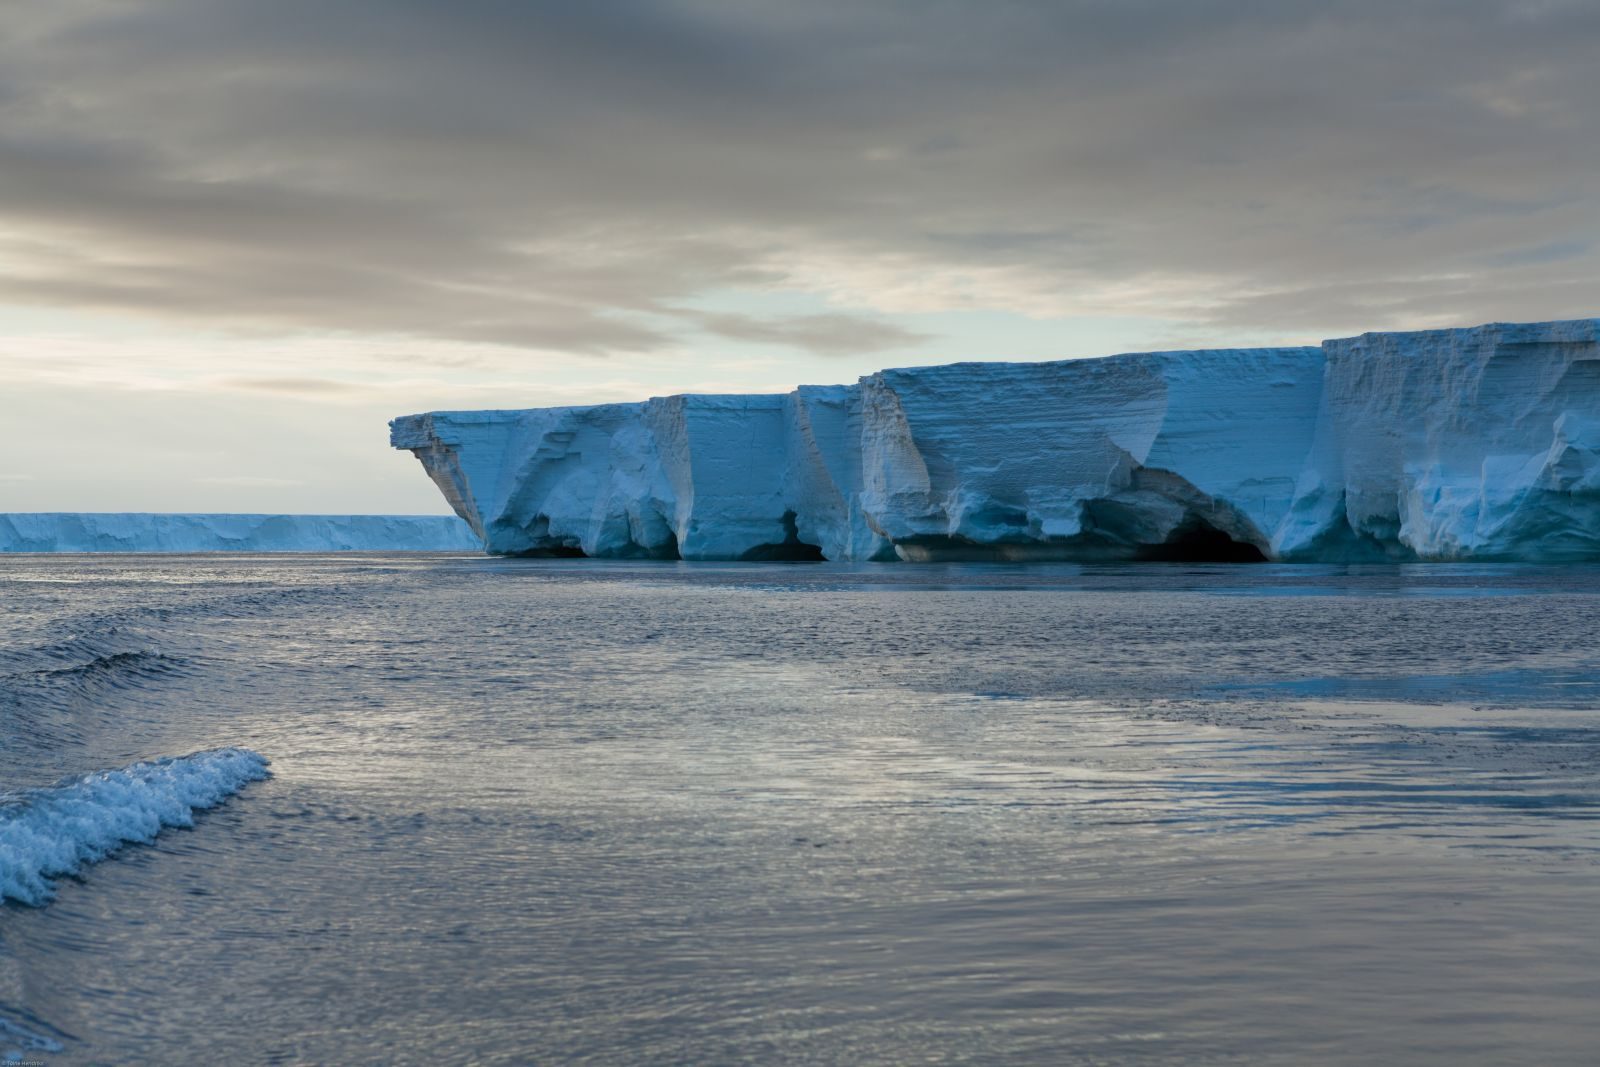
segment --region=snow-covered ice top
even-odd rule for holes
[[[1600,560],[1600,319],[1401,333],[1372,333],[1311,347],[1162,352],[1040,363],[970,363],[880,371],[851,386],[802,387],[785,395],[679,395],[630,404],[421,414],[393,420],[391,443],[414,454],[489,552],[701,559],[1276,559],[1291,560],[1437,559]]]
[[[0,552],[305,552],[414,550],[480,550],[482,544],[467,525],[454,516],[189,514],[171,513],[0,513]]]

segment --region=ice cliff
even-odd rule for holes
[[[1311,347],[1143,353],[1047,363],[975,363],[881,371],[850,386],[802,387],[786,395],[685,395],[601,406],[429,413],[393,420],[392,444],[411,451],[488,551],[497,553],[705,559],[1260,559],[1315,561],[1405,559],[1600,560],[1600,319],[1400,333],[1372,333]]]
[[[483,547],[470,528],[453,516],[184,514],[170,513],[0,513],[0,552],[305,552],[415,550],[476,550]]]

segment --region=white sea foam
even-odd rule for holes
[[[268,759],[248,749],[231,747],[135,764],[118,770],[95,773],[51,787],[0,798],[0,901],[9,898],[35,907],[49,902],[54,893],[49,878],[74,873],[85,865],[99,861],[126,844],[151,842],[163,828],[193,826],[193,812],[215,806],[250,782],[268,777]]]
[[[26,1061],[28,1053],[35,1052],[58,1053],[64,1051],[64,1046],[59,1042],[0,1017],[0,1048],[3,1052],[0,1063],[17,1063]]]

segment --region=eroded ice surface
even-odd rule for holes
[[[296,552],[478,549],[481,545],[471,530],[454,516],[202,514],[164,513],[0,513],[0,552]]]
[[[392,421],[393,446],[411,450],[489,552],[699,559],[1269,559],[1319,561],[1450,559],[1554,561],[1600,558],[1600,319],[1404,333],[1373,333],[1311,347],[1146,353],[1048,363],[968,363],[877,372],[852,386],[802,387],[786,395],[685,395],[601,406],[429,413]]]

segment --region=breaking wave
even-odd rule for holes
[[[165,827],[192,827],[194,812],[216,806],[250,782],[269,777],[268,760],[252,750],[230,747],[134,764],[118,770],[94,773],[52,787],[0,797],[0,902],[8,898],[27,905],[42,906],[54,897],[50,878],[76,873],[82,866],[99,861],[129,843],[150,843]]]

